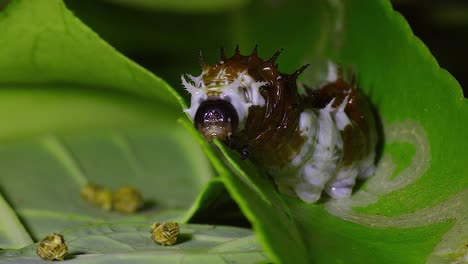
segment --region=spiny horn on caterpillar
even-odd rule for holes
[[[225,53],[225,51],[223,47],[221,47],[220,50],[220,61],[225,61],[227,59]]]
[[[206,63],[202,52],[200,49],[199,56],[199,63],[202,69],[204,69],[210,66],[207,64]]]
[[[274,65],[277,59],[282,52],[283,50],[282,48],[280,49],[274,53],[274,54],[269,60],[269,65],[272,66]]]

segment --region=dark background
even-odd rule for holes
[[[127,56],[141,65],[167,80],[170,84],[180,83],[180,72],[197,72],[199,66],[193,63],[193,58],[198,57],[198,49],[186,55],[183,48],[167,50],[167,43],[160,43],[161,39],[155,40],[151,34],[157,31],[160,35],[167,36],[167,41],[171,41],[171,35],[176,34],[180,38],[180,28],[202,28],[206,25],[213,26],[213,21],[221,25],[227,22],[224,18],[229,10],[224,10],[220,12],[201,14],[194,14],[186,13],[176,22],[170,20],[171,13],[160,13],[154,14],[155,10],[136,9],[128,7],[115,5],[105,1],[89,0],[65,0],[68,7],[102,37]],[[441,67],[449,71],[458,81],[463,89],[466,98],[468,94],[468,73],[466,64],[468,63],[468,0],[390,0],[394,8],[404,16],[410,25],[415,35],[419,37],[431,51],[439,63]],[[172,43],[168,46],[188,45],[207,48],[207,42],[201,42],[201,37],[191,35],[179,43]],[[207,35],[217,35],[222,29],[213,27],[214,32],[207,32]],[[213,40],[214,49],[219,49],[219,43]],[[167,20],[172,23],[160,23]],[[208,62],[216,57],[208,58]],[[174,50],[179,50],[175,54]]]
[[[393,0],[392,2],[395,9],[403,15],[410,25],[415,35],[419,37],[429,48],[439,63],[441,67],[449,71],[458,81],[463,89],[465,98],[467,98],[468,92],[468,8],[468,0],[445,0],[427,1],[405,0]]]
[[[449,71],[458,81],[463,89],[465,98],[468,97],[468,42],[468,0],[434,0],[430,1],[418,0],[391,0],[394,8],[404,16],[410,25],[415,35],[421,39],[431,51],[441,67]],[[164,53],[154,54],[145,51],[145,43],[154,50],[153,42],[148,41],[151,37],[140,32],[150,32],[153,19],[148,19],[153,13],[113,5],[105,1],[87,0],[65,0],[67,6],[73,10],[76,15],[119,50],[136,62],[153,71],[170,82],[175,80],[179,83],[179,74],[172,76],[166,72],[174,72],[167,68],[179,68],[185,64],[170,65],[157,63],[163,61],[167,62],[175,56],[185,57],[181,54],[167,54],[166,58]],[[220,20],[223,14],[204,18],[213,21]],[[113,24],[117,30],[108,29],[103,22],[104,20],[109,25]],[[10,0],[0,0],[0,9],[7,4]],[[200,17],[188,17],[186,19],[193,22],[197,21]],[[141,45],[136,49],[127,47],[136,44]],[[123,37],[122,34],[127,34],[133,32],[130,37]],[[116,23],[115,16],[119,17],[120,24]],[[192,59],[197,54],[190,54]],[[198,39],[191,39],[196,43]]]

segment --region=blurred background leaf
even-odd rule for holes
[[[182,221],[198,195],[212,176],[211,168],[199,148],[185,131],[175,122],[182,115],[177,96],[165,82],[123,56],[102,40],[69,12],[61,1],[55,0],[32,1],[19,0],[11,2],[0,14],[0,47],[0,120],[3,124],[0,133],[1,194],[4,199],[1,214],[6,227],[16,226],[18,228],[2,228],[0,234],[1,248],[25,246],[28,242],[24,228],[35,241],[51,232],[56,232],[79,225],[108,221],[149,221],[175,219]],[[107,212],[80,199],[80,189],[88,182],[93,182],[114,190],[122,186],[131,185],[140,190],[146,202],[143,212],[133,217]],[[24,226],[18,221],[17,215]]]

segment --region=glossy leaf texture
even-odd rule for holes
[[[468,213],[466,206],[468,199],[468,172],[464,169],[468,155],[468,102],[463,97],[460,86],[452,76],[440,67],[422,42],[414,36],[405,20],[395,12],[387,1],[308,1],[303,7],[291,2],[255,3],[234,15],[236,38],[245,54],[249,48],[260,42],[259,53],[267,54],[280,47],[284,48],[280,62],[280,70],[291,72],[305,63],[313,63],[304,74],[302,81],[312,87],[326,76],[326,60],[331,59],[356,74],[360,87],[373,103],[382,125],[383,141],[382,151],[375,176],[357,188],[351,199],[335,201],[328,199],[316,204],[306,204],[298,199],[280,195],[266,175],[218,142],[215,149],[200,140],[231,194],[251,222],[265,248],[276,263],[449,263],[466,259],[468,236]]]
[[[70,12],[60,0],[17,0],[9,3],[0,13],[0,119],[3,124],[0,134],[0,162],[2,169],[0,176],[0,248],[16,248],[24,246],[52,232],[57,232],[79,225],[106,222],[183,220],[189,216],[187,211],[212,175],[211,169],[200,149],[187,133],[175,122],[182,114],[178,102],[180,98],[165,82],[123,56],[102,40]],[[114,190],[122,186],[133,186],[142,193],[145,203],[140,215],[130,216],[105,211],[80,199],[80,188],[88,182],[95,183]]]
[[[69,250],[65,259],[66,263],[201,263],[258,263],[268,261],[258,244],[252,230],[240,228],[217,226],[185,224],[180,226],[180,232],[176,243],[172,246],[163,246],[153,243],[149,231],[149,224],[134,223],[130,224],[97,224],[66,230],[63,234]],[[36,253],[37,243],[21,249],[0,251],[0,263],[45,263]]]

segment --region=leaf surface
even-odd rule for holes
[[[99,224],[71,229],[63,232],[69,251],[66,263],[136,263],[198,263],[202,262],[207,263],[257,263],[267,261],[251,230],[240,228],[217,226],[185,224],[180,225],[180,232],[176,244],[172,246],[162,246],[154,243],[149,232],[150,224]],[[0,263],[44,263],[36,253],[37,243],[21,249],[0,251]]]
[[[123,56],[102,40],[69,12],[61,1],[42,0],[38,1],[17,0],[10,3],[0,14],[0,47],[0,120],[4,125],[0,131],[0,160],[2,171],[0,178],[2,199],[0,210],[5,227],[0,230],[1,249],[28,245],[31,240],[29,236],[36,240],[51,232],[58,232],[78,225],[114,221],[159,220],[182,219],[195,198],[212,176],[211,168],[198,147],[186,132],[174,122],[182,113],[178,105],[180,99],[166,83]],[[142,213],[136,216],[127,216],[105,211],[83,201],[79,195],[81,187],[89,181],[115,190],[119,187],[129,185],[137,188],[143,195],[145,203]]]

